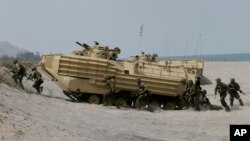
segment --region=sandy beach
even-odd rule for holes
[[[205,62],[204,75],[214,83],[207,85],[203,85],[202,88],[207,90],[207,95],[212,104],[220,105],[219,96],[215,99],[214,96],[215,78],[220,77],[224,83],[229,83],[230,78],[234,77],[239,84],[246,95],[240,95],[244,103],[242,108],[236,99],[230,113],[223,110],[215,111],[209,111],[209,110],[197,112],[192,109],[171,111],[167,111],[159,110],[153,113],[146,111],[136,111],[133,109],[117,109],[114,107],[105,107],[101,105],[94,105],[86,103],[73,103],[64,95],[59,87],[52,82],[49,78],[45,78],[44,89],[42,95],[35,94],[35,90],[29,87],[33,83],[29,81],[24,82],[25,87],[28,89],[29,93],[12,88],[3,83],[0,83],[0,140],[3,141],[90,141],[201,141],[229,141],[229,124],[250,124],[250,62]],[[227,96],[226,100],[229,105],[229,96]]]

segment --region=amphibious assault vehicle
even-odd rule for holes
[[[115,76],[116,80],[116,102],[120,105],[126,105],[133,106],[137,88],[137,78],[141,78],[142,82],[150,89],[152,96],[150,103],[165,109],[175,109],[177,106],[179,96],[183,94],[186,86],[185,82],[188,80],[194,80],[198,76],[202,76],[203,70],[203,61],[197,60],[187,61],[189,60],[177,61],[156,61],[157,55],[155,54],[147,54],[143,53],[126,60],[117,60],[120,50],[119,48],[110,49],[109,46],[101,45],[97,42],[92,46],[75,42],[85,49],[73,52],[67,55],[43,55],[41,62],[41,67],[57,81],[62,86],[64,94],[66,95],[74,101],[86,101],[97,104],[101,103],[104,94],[108,91],[103,82],[105,76]]]

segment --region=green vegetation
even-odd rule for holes
[[[17,59],[19,60],[34,61],[39,61],[41,58],[40,54],[39,53],[39,52],[34,53],[32,52],[26,51],[24,52],[19,52],[16,56]]]
[[[0,67],[5,67],[11,69],[13,69],[14,65],[13,67],[12,61],[8,60],[9,61],[0,61]]]

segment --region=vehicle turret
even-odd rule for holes
[[[82,56],[86,56],[90,57],[106,59],[111,60],[116,60],[118,58],[118,54],[120,54],[120,49],[117,47],[113,48],[115,49],[110,49],[109,46],[104,45],[100,45],[99,42],[95,41],[93,42],[96,44],[91,47],[91,46],[87,44],[82,44],[78,42],[76,42],[79,46],[84,47],[84,50],[78,51],[74,51],[73,54]]]

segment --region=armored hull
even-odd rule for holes
[[[44,55],[41,62],[42,69],[50,74],[61,85],[64,90],[64,93],[73,100],[77,101],[86,100],[91,103],[99,104],[101,102],[103,95],[108,92],[103,82],[104,76],[116,76],[116,100],[122,105],[133,105],[133,102],[136,96],[137,85],[136,80],[140,77],[143,83],[147,85],[150,90],[152,95],[151,102],[160,106],[164,104],[166,109],[175,109],[175,105],[178,100],[178,96],[182,95],[185,89],[185,81],[189,79],[195,79],[196,76],[201,76],[203,68],[203,61],[164,61],[156,62],[152,57],[143,55],[137,56],[131,60],[116,60],[117,56],[109,52],[98,52],[93,49],[101,49],[98,45],[89,50],[81,53],[74,53],[66,55]],[[111,54],[111,57],[110,57],[106,54]],[[106,51],[110,51],[106,47]]]

